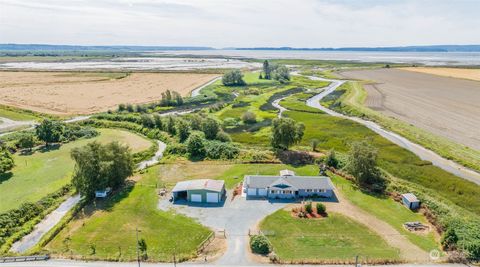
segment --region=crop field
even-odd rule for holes
[[[432,67],[407,67],[401,69],[416,72],[436,75],[448,77],[465,79],[472,80],[480,81],[480,69],[470,69],[454,68]]]
[[[15,154],[14,158],[16,165],[11,173],[7,173],[0,176],[0,213],[16,207],[25,202],[33,202],[38,200],[48,194],[54,192],[59,189],[70,181],[70,176],[73,170],[74,163],[70,156],[70,149],[81,146],[93,141],[97,141],[104,143],[117,140],[122,143],[127,144],[131,147],[133,152],[138,152],[148,149],[152,143],[148,140],[135,134],[126,131],[107,129],[102,129],[99,136],[91,139],[83,139],[65,144],[57,148],[53,148],[47,151],[38,151],[30,155],[23,155]]]
[[[372,83],[364,85],[368,95],[365,103],[374,109],[388,116],[394,117],[437,135],[444,137],[474,149],[480,150],[480,130],[477,119],[480,115],[480,107],[478,103],[480,99],[480,82],[445,77],[396,69],[377,69],[373,70],[362,70],[341,72],[344,77],[372,81]]]
[[[121,103],[129,103],[133,104],[153,102],[161,99],[161,93],[167,90],[176,91],[184,96],[188,95],[192,90],[219,75],[213,74],[175,73],[135,73],[129,74],[125,73],[79,72],[15,72],[1,71],[0,76],[0,104],[44,113],[57,115],[90,114],[114,109]]]

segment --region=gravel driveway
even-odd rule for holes
[[[243,197],[238,196],[231,202],[231,192],[227,192],[227,199],[223,205],[218,205],[214,206],[210,204],[192,206],[185,203],[172,204],[166,199],[160,200],[159,208],[165,210],[171,208],[175,209],[179,213],[198,219],[200,223],[218,231],[225,230],[227,237],[227,242],[228,248],[224,255],[215,262],[215,264],[226,265],[248,265],[255,264],[248,256],[248,235],[249,229],[254,229],[258,222],[268,215],[285,206],[293,202],[270,202],[266,200],[247,200]]]

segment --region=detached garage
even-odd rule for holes
[[[223,180],[200,179],[196,180],[183,181],[176,184],[172,191],[174,201],[185,200],[194,203],[220,203],[223,199],[225,195],[225,188]]]

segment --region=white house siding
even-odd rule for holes
[[[298,195],[300,197],[310,197],[315,196],[326,197],[330,197],[333,195],[333,191],[331,190],[318,190],[312,189],[312,191],[308,192],[306,191],[308,190],[300,189]]]

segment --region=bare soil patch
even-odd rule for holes
[[[128,103],[135,104],[152,102],[161,99],[161,93],[168,89],[176,91],[185,96],[189,94],[192,90],[204,84],[218,76],[217,74],[171,73],[133,73],[128,75],[124,73],[118,73],[50,72],[15,72],[1,71],[0,76],[0,104],[56,115],[89,114],[115,109],[121,103]]]
[[[480,81],[480,69],[472,69],[452,68],[427,67],[407,67],[401,69],[416,72],[436,75],[448,77],[466,79]]]
[[[397,69],[376,69],[370,70],[346,71],[341,74],[347,78],[373,81],[375,82],[364,86],[368,94],[366,105],[387,115],[397,118],[438,135],[475,149],[480,150],[480,104],[480,82],[463,79],[458,79]]]

